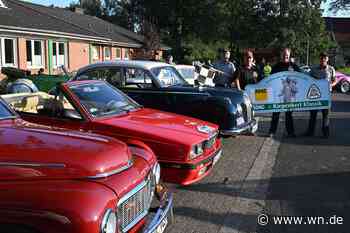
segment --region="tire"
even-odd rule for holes
[[[342,93],[346,93],[350,91],[350,83],[347,81],[343,80],[340,85],[340,90]]]
[[[0,225],[0,233],[40,233],[36,231],[35,230],[28,227],[18,225],[14,225],[7,224],[3,225]]]

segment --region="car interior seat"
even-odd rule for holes
[[[38,110],[39,113],[47,116],[56,117],[60,117],[63,115],[64,109],[63,103],[55,98],[47,98],[49,99],[45,99],[42,109]]]
[[[29,112],[36,113],[37,111],[37,107],[39,103],[39,96],[35,95],[36,96],[28,96],[23,98],[21,102],[22,107],[22,111],[25,112]]]

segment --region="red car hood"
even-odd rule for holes
[[[128,167],[131,157],[129,149],[125,144],[117,140],[111,138],[89,134],[82,134],[72,131],[52,131],[47,127],[29,123],[22,120],[4,120],[0,121],[0,180],[33,179],[55,179],[72,178],[93,177],[112,172],[125,169]]]
[[[98,120],[98,122],[122,128],[126,131],[123,132],[131,131],[140,133],[139,136],[146,135],[154,136],[163,138],[181,143],[187,142],[190,143],[199,142],[209,137],[211,133],[216,133],[218,129],[217,125],[197,119],[189,117],[161,111],[147,108],[144,108],[140,110],[128,113],[128,114],[101,120]],[[206,128],[210,130],[210,133],[202,132],[198,129],[204,126],[208,126]]]

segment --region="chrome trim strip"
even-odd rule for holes
[[[35,132],[41,133],[45,133],[62,136],[66,136],[78,138],[82,139],[86,139],[103,142],[109,142],[109,140],[101,137],[95,136],[91,136],[83,134],[78,134],[71,132],[63,132],[55,131],[47,129],[40,129],[28,128],[24,128],[23,130]]]
[[[90,176],[86,178],[92,179],[105,178],[112,175],[117,174],[130,168],[133,164],[133,163],[130,159],[128,163],[128,164],[116,169],[109,172],[103,173],[97,174],[99,175],[91,176]]]
[[[66,166],[65,164],[53,163],[35,163],[17,162],[0,162],[0,166],[13,166],[30,167],[38,167],[55,168],[65,168]]]
[[[144,179],[140,184],[135,187],[135,188],[125,195],[118,201],[117,205],[118,209],[120,205],[121,204],[135,194],[147,185],[147,183]]]

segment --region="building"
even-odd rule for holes
[[[332,59],[332,64],[334,64],[337,66],[343,66],[347,64],[350,64],[350,18],[329,17],[325,17],[326,26],[327,30],[331,33],[332,40],[336,43],[337,47],[331,51]]]
[[[127,59],[141,51],[144,41],[144,37],[125,29],[95,17],[85,15],[80,11],[73,12],[67,9],[53,7],[49,7],[16,0],[0,0],[0,67],[14,67],[35,73],[40,69],[44,69],[44,73],[53,74],[59,72],[59,67],[63,65],[70,71],[74,71],[83,66],[94,62],[115,59]],[[161,55],[161,51],[157,51],[157,54]],[[169,48],[164,46],[161,50]]]

